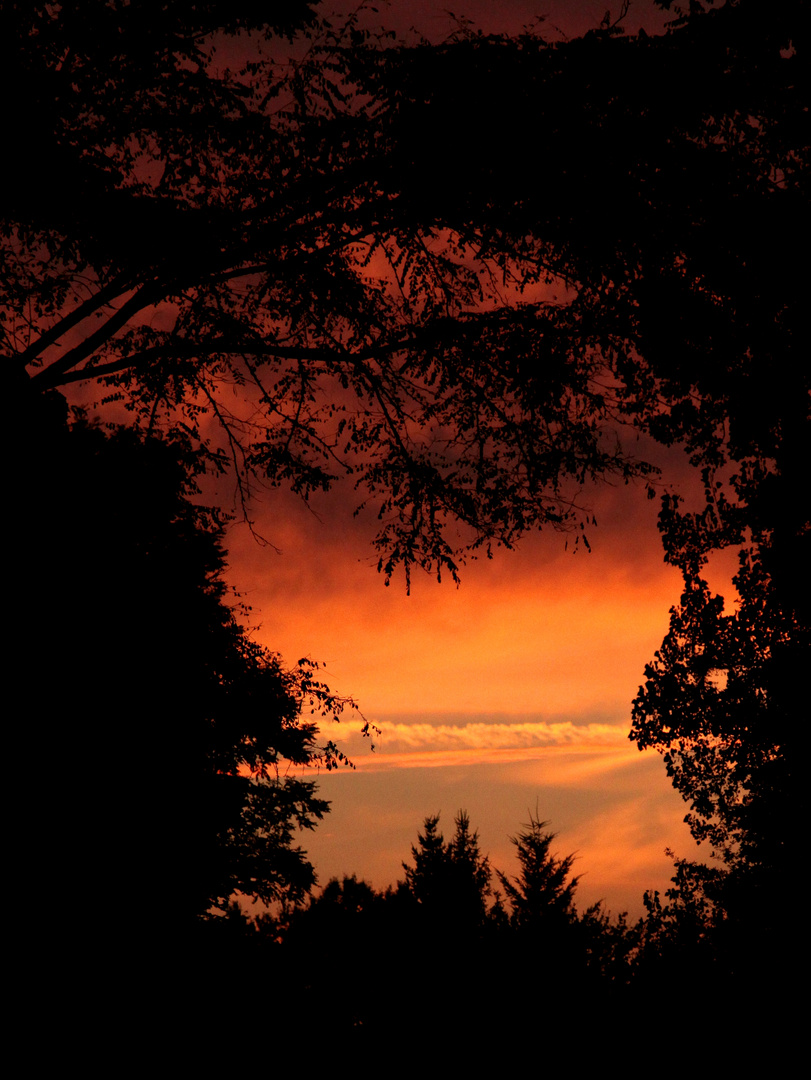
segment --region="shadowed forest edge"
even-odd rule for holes
[[[807,218],[808,5],[801,0],[768,10],[750,0],[676,8],[665,33],[625,35],[615,19],[574,40],[543,37],[543,24],[517,35],[483,35],[465,22],[441,43],[379,31],[364,8],[330,21],[309,1],[177,3],[154,10],[127,0],[79,0],[71,4],[2,4],[0,90],[8,103],[8,144],[21,150],[2,180],[0,338],[9,411],[13,639],[10,664],[21,705],[11,728],[11,760],[34,773],[19,796],[25,822],[13,842],[19,880],[38,897],[61,885],[61,918],[74,932],[44,929],[39,948],[66,987],[78,965],[93,965],[103,986],[121,970],[172,968],[211,1010],[215,988],[241,973],[244,1010],[272,1000],[276,1021],[296,1030],[329,1001],[323,1031],[396,1033],[437,985],[457,1019],[474,1000],[501,1029],[533,1020],[538,998],[493,995],[492,986],[534,987],[540,965],[549,980],[542,1007],[562,1014],[568,995],[653,1017],[654,1005],[714,993],[724,1020],[763,986],[784,986],[798,929],[785,915],[801,850],[801,708],[809,650],[809,400],[807,271],[788,255],[799,222]],[[447,842],[429,816],[399,883],[382,894],[350,876],[311,897],[314,874],[300,841],[328,810],[313,781],[287,769],[347,765],[338,746],[319,742],[318,716],[355,715],[355,702],[331,693],[311,660],[289,666],[253,641],[225,584],[224,512],[201,504],[202,474],[229,475],[247,523],[264,486],[288,488],[304,500],[347,479],[377,522],[373,542],[386,583],[422,570],[457,580],[466,554],[489,554],[539,527],[585,536],[594,524],[579,495],[590,481],[638,483],[659,501],[664,558],[683,574],[683,593],[632,707],[630,739],[660,752],[695,837],[713,849],[711,866],[679,858],[667,897],[649,896],[641,922],[576,908],[571,856],[559,856],[538,812],[515,836],[519,876],[493,873],[464,812]],[[617,437],[619,428],[685,451],[705,493],[695,512]],[[738,552],[734,611],[701,576],[713,551]],[[250,922],[231,902],[235,893],[261,900],[274,911]]]

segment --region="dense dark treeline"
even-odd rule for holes
[[[273,1006],[293,1029],[315,1022],[320,1029],[356,1039],[405,1036],[425,1024],[430,1004],[447,1028],[479,1027],[501,1035],[541,1014],[567,1028],[574,1020],[572,1001],[596,1010],[609,987],[627,983],[635,930],[610,920],[598,907],[579,914],[574,902],[576,879],[570,879],[571,858],[558,860],[550,849],[554,836],[544,831],[544,823],[533,819],[516,841],[524,857],[508,903],[492,888],[494,876],[465,814],[460,811],[451,840],[444,841],[437,816],[427,818],[401,882],[381,893],[354,877],[333,880],[305,905],[250,921],[236,905],[217,928],[224,939],[287,973],[284,992]]]
[[[266,3],[83,1],[0,4],[0,81],[15,161],[4,173],[0,221],[0,342],[8,410],[12,712],[8,738],[19,827],[12,841],[16,886],[60,913],[25,933],[67,998],[79,968],[95,970],[100,995],[173,967],[203,1016],[223,1015],[224,997],[299,1030],[316,1014],[334,1031],[425,1029],[439,988],[459,1023],[494,1017],[518,1037],[543,1014],[565,1024],[571,997],[652,1027],[690,1004],[721,1031],[778,999],[796,955],[797,919],[785,916],[803,846],[803,707],[811,628],[807,481],[809,433],[807,274],[792,249],[798,224],[808,216],[808,3],[693,2],[660,37],[625,36],[609,21],[576,41],[481,35],[465,26],[443,44],[407,43],[322,19],[308,0]],[[249,641],[224,587],[221,523],[194,503],[196,469],[231,470],[246,517],[258,484],[286,485],[304,498],[350,476],[361,502],[377,509],[379,569],[457,574],[463,552],[511,545],[533,527],[592,528],[577,495],[588,480],[656,478],[616,435],[616,424],[686,452],[705,493],[698,511],[661,490],[664,557],[683,572],[685,590],[633,707],[631,738],[661,752],[694,834],[718,856],[709,866],[680,858],[668,896],[648,898],[648,917],[633,928],[575,908],[566,860],[555,864],[537,821],[516,839],[524,881],[501,877],[501,903],[465,818],[447,844],[429,818],[402,885],[382,896],[347,881],[297,909],[314,876],[296,837],[326,810],[310,782],[278,780],[279,763],[335,763],[301,708],[341,709],[308,667],[289,669]],[[233,891],[287,904],[285,920],[249,926],[225,909]],[[704,567],[724,547],[738,551],[737,605],[711,593]],[[64,397],[86,387],[100,420],[129,418],[130,432],[101,430],[68,410]],[[288,65],[277,52],[298,35],[301,59]]]
[[[427,817],[400,882],[382,892],[354,876],[334,879],[304,904],[251,918],[235,902],[213,930],[218,934],[224,972],[255,991],[259,1010],[269,1008],[285,1030],[303,1035],[313,1030],[346,1046],[402,1045],[434,1020],[446,1032],[484,1032],[498,1043],[518,1036],[548,1038],[548,1063],[563,1066],[576,1039],[582,1061],[615,1056],[618,1034],[631,1025],[634,1052],[661,1051],[660,1023],[695,1024],[701,1001],[712,1001],[712,1026],[722,1032],[746,1020],[753,1024],[752,1043],[757,1046],[771,1023],[787,1024],[793,1014],[791,986],[772,981],[768,998],[728,960],[722,928],[715,924],[710,906],[700,903],[681,863],[667,904],[654,894],[646,896],[647,915],[634,922],[606,911],[601,904],[578,910],[572,856],[560,857],[554,851],[554,835],[533,815],[515,839],[520,873],[512,879],[491,868],[465,813],[457,814],[453,838],[445,841],[436,816]],[[720,1056],[729,1063],[746,1057],[746,1050],[729,1040]],[[440,1053],[476,1056],[477,1050],[464,1043]],[[274,988],[259,972],[284,971],[284,981]],[[791,959],[775,956],[774,970],[788,971]]]
[[[792,920],[774,921],[780,878],[764,881],[766,858],[750,829],[741,853],[710,866],[680,860],[668,897],[646,896],[647,916],[634,923],[596,907],[577,909],[573,856],[559,856],[544,823],[534,816],[513,839],[518,863],[515,876],[492,869],[464,812],[446,841],[437,815],[426,819],[398,883],[382,893],[350,876],[310,895],[315,876],[297,840],[297,829],[312,827],[328,808],[311,781],[276,778],[277,765],[330,763],[336,751],[317,746],[317,729],[300,717],[306,699],[333,711],[344,707],[305,670],[286,672],[276,657],[253,645],[238,621],[222,580],[224,561],[217,515],[194,502],[195,456],[186,448],[89,425],[54,395],[40,416],[27,416],[27,431],[38,425],[29,474],[15,495],[28,541],[19,581],[27,593],[14,674],[28,687],[21,716],[49,718],[41,732],[22,724],[14,731],[18,754],[49,754],[61,767],[28,803],[18,867],[35,890],[54,880],[71,884],[61,901],[61,922],[38,932],[35,954],[46,950],[63,993],[77,964],[108,986],[172,971],[170,995],[183,994],[201,1019],[223,1033],[271,1010],[278,1024],[303,1035],[316,1019],[321,1033],[358,1040],[403,1036],[424,1021],[426,1000],[434,1000],[448,1023],[480,1025],[500,1034],[544,1020],[573,1035],[585,1008],[604,1031],[630,1011],[648,1024],[662,1008],[680,1011],[699,985],[716,999],[719,1019],[784,1007],[783,979],[792,964],[797,928]],[[252,920],[230,899],[236,891],[274,906]],[[47,666],[32,648],[38,622],[49,627]],[[50,840],[48,857],[30,844],[31,828]],[[774,988],[767,1004],[752,989],[766,982]]]
[[[268,903],[301,900],[316,879],[300,839],[330,808],[301,769],[313,765],[330,768],[343,759],[336,747],[318,740],[317,716],[338,714],[353,703],[330,694],[318,677],[317,666],[304,659],[291,669],[254,641],[243,623],[248,615],[226,585],[222,520],[198,498],[199,461],[183,440],[143,439],[130,430],[92,425],[55,393],[32,402],[9,428],[26,451],[7,491],[14,514],[16,556],[8,590],[16,626],[7,650],[8,670],[18,691],[6,742],[10,758],[27,766],[7,787],[21,824],[10,848],[14,876],[39,901],[56,901],[60,918],[37,922],[28,944],[32,976],[48,963],[47,993],[66,994],[79,969],[89,986],[89,1008],[115,1011],[159,971],[172,972],[186,986],[188,966],[206,938],[204,925],[237,891]]]

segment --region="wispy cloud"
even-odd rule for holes
[[[369,742],[350,729],[347,724],[323,724],[321,732],[323,738],[332,739],[352,758],[356,767],[366,770],[423,767],[436,768],[461,764],[510,763],[535,760],[559,753],[597,755],[601,761],[592,766],[601,770],[611,766],[611,761],[621,764],[628,760],[627,726],[598,723],[580,725],[570,722],[538,722],[492,723],[477,721],[464,724],[386,723],[382,736],[374,740],[375,752],[371,754]]]

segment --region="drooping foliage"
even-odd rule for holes
[[[3,100],[27,104],[8,111],[15,164],[2,179],[0,337],[14,414],[25,421],[8,445],[29,451],[59,409],[53,390],[86,394],[102,414],[125,409],[142,430],[182,433],[237,476],[247,512],[253,476],[307,495],[347,475],[379,516],[380,568],[417,565],[455,574],[462,548],[512,542],[529,527],[581,522],[576,490],[586,479],[647,474],[612,437],[615,424],[631,424],[664,443],[681,443],[705,477],[706,509],[685,517],[668,497],[661,521],[667,557],[685,573],[685,596],[635,709],[633,737],[666,753],[674,781],[691,804],[695,834],[712,840],[730,868],[787,866],[786,820],[797,820],[795,709],[808,643],[809,610],[794,584],[807,563],[808,331],[805,276],[788,255],[797,224],[807,217],[808,4],[799,0],[767,12],[753,0],[692,6],[660,37],[618,35],[607,27],[570,42],[461,32],[442,45],[407,45],[362,31],[356,16],[341,26],[319,19],[307,2],[161,5],[79,0],[74,3],[5,3],[0,10]],[[102,596],[123,573],[102,527],[85,543],[59,538],[66,556],[52,551],[45,512],[38,510],[36,556],[52,594],[74,611],[89,567],[107,567],[92,583]],[[59,679],[82,692],[99,633],[87,609],[76,632],[63,615],[55,638],[69,643]],[[739,611],[723,610],[701,579],[703,558],[730,543],[740,547]],[[26,521],[31,489],[81,490],[34,452],[20,504]],[[132,654],[147,671],[158,655],[139,639]],[[120,658],[91,671],[111,688]],[[64,730],[50,748],[65,753]]]
[[[682,439],[702,464],[766,453],[786,397],[801,391],[808,342],[800,275],[789,270],[780,245],[802,210],[804,77],[799,3],[764,18],[748,1],[690,14],[662,37],[623,37],[606,28],[565,43],[526,33],[510,39],[463,30],[442,45],[403,45],[360,29],[357,14],[341,25],[317,19],[303,0],[266,13],[261,5],[177,4],[148,15],[142,5],[84,0],[75,4],[3,5],[4,39],[17,42],[2,70],[9,95],[30,103],[15,143],[27,148],[7,177],[3,214],[3,348],[12,367],[29,373],[32,391],[90,383],[96,400],[118,397],[148,427],[181,425],[236,469],[248,507],[251,474],[307,494],[348,474],[380,516],[380,566],[389,574],[399,562],[455,571],[464,546],[512,541],[533,525],[571,523],[578,487],[586,478],[644,472],[611,440],[614,422],[628,419],[666,441]]]
[[[533,524],[568,520],[575,489],[587,476],[638,471],[604,435],[617,406],[613,375],[628,332],[602,315],[615,307],[598,256],[577,262],[559,224],[551,230],[522,191],[529,175],[507,162],[496,178],[436,160],[434,142],[465,129],[435,97],[472,94],[475,85],[496,84],[517,53],[554,70],[557,52],[542,41],[460,40],[443,49],[375,49],[351,22],[340,31],[323,22],[309,30],[305,57],[283,64],[273,26],[259,28],[254,7],[216,23],[216,12],[185,5],[147,21],[137,5],[12,5],[5,14],[9,34],[23,43],[5,71],[10,86],[33,103],[25,139],[35,150],[12,179],[3,228],[7,280],[3,327],[8,357],[28,371],[35,392],[80,383],[105,383],[149,425],[181,423],[204,439],[202,416],[215,416],[223,435],[214,445],[244,480],[253,472],[306,494],[348,473],[381,513],[381,566],[389,572],[399,561],[455,570],[455,547],[445,529],[456,518],[471,532],[461,542],[510,542]],[[532,107],[536,79],[525,64],[509,84],[520,116]],[[473,142],[464,152],[497,162],[499,148]],[[292,29],[307,22],[308,7],[288,6]],[[257,31],[249,44],[226,35],[240,25]],[[454,177],[455,201],[450,204],[436,175]],[[515,206],[516,224],[500,220],[506,206]],[[37,168],[42,152],[49,155],[50,169]]]

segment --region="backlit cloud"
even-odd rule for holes
[[[624,764],[633,748],[628,744],[626,727],[602,723],[580,725],[570,722],[532,722],[498,723],[478,721],[458,725],[417,723],[386,723],[382,736],[373,738],[375,750],[371,753],[371,743],[346,724],[329,723],[321,725],[321,738],[335,741],[352,759],[356,767],[364,770],[417,767],[438,767],[461,764],[531,761],[559,751],[596,755],[603,761],[599,769],[611,768],[611,762]]]

